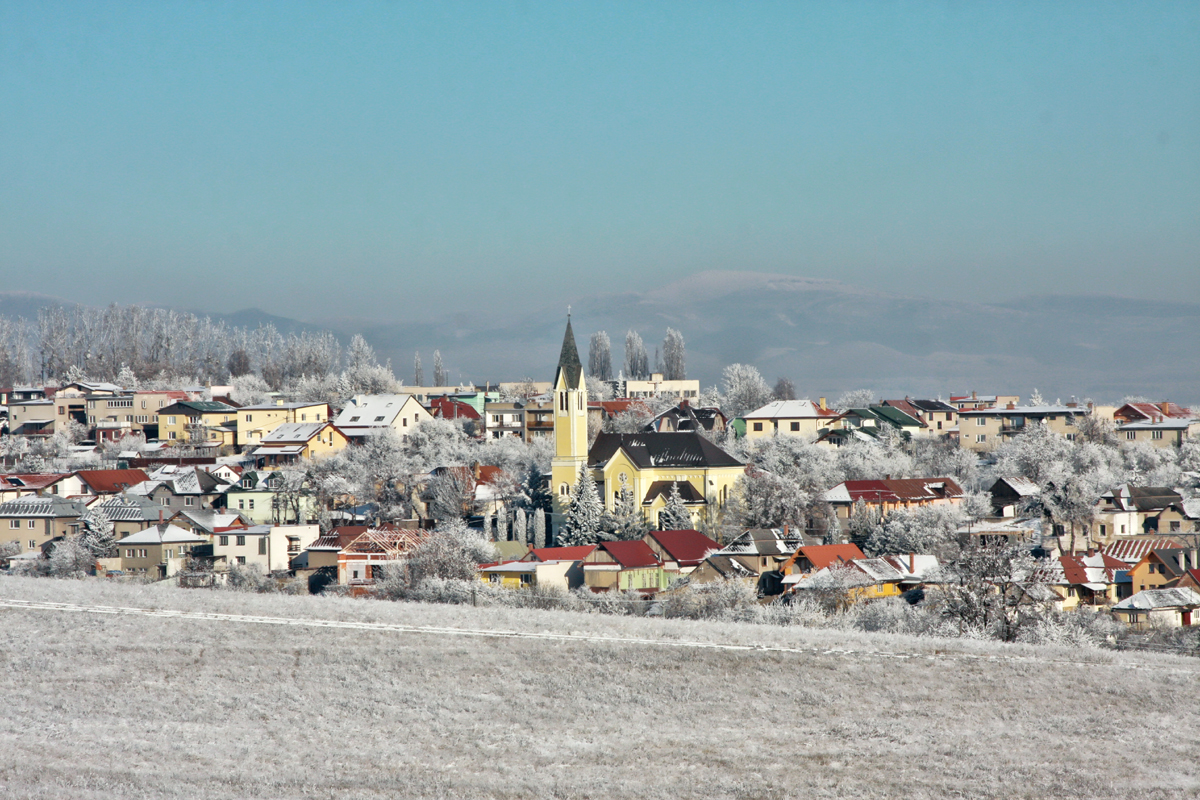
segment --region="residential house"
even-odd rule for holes
[[[584,585],[583,561],[596,549],[597,545],[584,545],[582,546],[531,548],[521,560],[529,562],[548,562],[567,563],[571,565],[564,574],[568,590],[572,590]]]
[[[1198,567],[1195,553],[1177,547],[1175,548],[1155,548],[1150,550],[1135,564],[1128,571],[1133,593],[1150,589],[1169,588],[1175,585],[1189,569]]]
[[[804,545],[803,537],[789,532],[785,529],[749,529],[716,552],[708,556],[688,577],[690,583],[706,583],[724,579],[737,578],[757,582],[762,575],[769,573],[781,574],[781,567],[792,558],[798,547]]]
[[[65,424],[69,419],[90,430],[95,424],[94,414],[88,413],[95,410],[95,403],[101,398],[108,398],[125,395],[123,388],[110,383],[77,381],[63,386],[56,391],[53,400],[56,420]]]
[[[687,400],[683,400],[677,406],[667,409],[656,416],[646,425],[646,432],[688,432],[692,431],[711,434],[719,434],[725,432],[728,420],[718,408],[693,407]]]
[[[126,573],[145,576],[155,579],[164,579],[172,576],[180,570],[194,547],[207,544],[207,539],[175,525],[159,524],[130,535],[117,542],[118,556],[121,570]]]
[[[547,400],[531,400],[524,405],[524,421],[526,430],[527,440],[532,441],[537,438],[550,436],[554,435],[554,402]]]
[[[492,439],[513,438],[530,441],[525,426],[525,418],[524,403],[520,401],[512,402],[490,402],[486,404],[484,418],[487,437]]]
[[[561,589],[565,591],[571,588],[569,573],[574,569],[578,569],[578,562],[568,560],[534,561],[515,560],[479,568],[479,578],[490,585],[513,589],[540,587],[549,587]]]
[[[273,473],[246,469],[239,477],[238,481],[230,485],[225,493],[226,507],[241,514],[253,524],[267,524],[277,521],[275,516],[277,491],[273,488]],[[312,498],[306,496],[302,501],[305,505],[303,519],[310,518]]]
[[[1200,607],[1200,594],[1189,588],[1172,588],[1168,589],[1150,589],[1139,592],[1113,606],[1111,610],[1115,618],[1128,624],[1136,630],[1150,630],[1173,627],[1187,627],[1197,624],[1197,611]]]
[[[239,513],[214,509],[187,509],[178,512],[168,519],[170,523],[191,531],[195,534],[211,538],[218,529],[246,528],[251,526],[251,522]]]
[[[157,410],[158,433],[159,439],[180,443],[197,442],[221,446],[233,446],[237,444],[238,409],[230,404],[215,401],[181,400]]]
[[[928,427],[925,423],[898,408],[881,405],[848,409],[828,421],[828,427],[821,429],[815,441],[820,444],[838,447],[852,440],[872,443],[877,442],[886,432],[893,431],[907,441],[920,434]]]
[[[619,591],[637,591],[647,594],[652,594],[667,587],[671,578],[664,569],[662,562],[651,547],[643,540],[602,542],[583,559],[584,584],[594,592]]]
[[[1119,601],[1119,573],[1126,572],[1127,565],[1122,561],[1097,550],[1089,550],[1085,553],[1062,556],[1042,562],[1034,576],[1036,582],[1050,588],[1057,596],[1052,601],[1058,611],[1070,610],[1083,606],[1106,606]]]
[[[1117,425],[1117,435],[1130,442],[1144,441],[1158,447],[1179,447],[1187,439],[1200,436],[1200,415],[1194,414],[1191,409],[1181,407],[1171,402],[1155,403],[1128,403],[1113,411],[1113,417]]]
[[[909,554],[845,560],[840,559],[809,573],[793,572],[782,579],[785,587],[799,593],[833,591],[845,594],[839,601],[851,604],[862,601],[899,596],[905,592],[922,586],[937,571],[938,559],[931,555]]]
[[[73,488],[72,473],[12,473],[0,476],[0,502],[15,499],[19,497],[41,493],[64,496],[72,494],[68,489]]]
[[[922,432],[931,435],[952,438],[958,432],[958,408],[940,400],[929,400],[911,399],[907,397],[903,400],[883,400],[882,405],[897,408],[926,425]]]
[[[407,529],[391,523],[385,523],[378,526],[354,525],[345,525],[334,528],[312,541],[293,562],[294,568],[312,573],[321,569],[331,570],[336,574],[339,555],[348,545],[369,530],[392,532]]]
[[[1182,407],[1172,402],[1151,403],[1147,402],[1134,402],[1125,404],[1114,410],[1112,416],[1117,425],[1138,422],[1150,422],[1156,419],[1191,419],[1196,416],[1191,409]]]
[[[659,530],[648,532],[643,539],[655,553],[668,573],[676,573],[680,575],[688,575],[701,565],[707,557],[721,549],[720,544],[697,530]]]
[[[86,512],[86,506],[82,502],[55,495],[29,495],[0,503],[0,541],[17,543],[23,552],[38,552],[48,542],[56,538],[78,534],[81,529],[80,517]]]
[[[164,522],[165,508],[146,496],[123,493],[103,496],[87,507],[112,523],[114,537],[119,540],[147,528],[156,523]]]
[[[317,541],[320,535],[320,527],[314,524],[299,525],[267,525],[216,527],[206,540],[211,542],[213,559],[224,559],[227,564],[256,565],[266,574],[290,570],[292,560]]]
[[[431,398],[429,405],[429,412],[436,418],[463,422],[468,424],[470,430],[480,433],[483,426],[482,413],[464,400],[447,396]]]
[[[142,433],[147,440],[159,438],[157,413],[163,408],[174,403],[191,399],[188,393],[180,390],[135,390],[133,394],[133,414],[132,433]]]
[[[1194,521],[1188,515],[1182,496],[1172,488],[1135,486],[1127,483],[1116,487],[1102,495],[1096,513],[1097,526],[1107,526],[1101,532],[1102,540],[1107,536],[1181,534],[1195,531]]]
[[[271,468],[293,463],[301,459],[318,457],[344,449],[349,442],[347,436],[331,422],[285,423],[278,426],[262,439],[262,444],[251,452],[260,468]]]
[[[79,481],[79,487],[71,494],[90,495],[109,495],[122,493],[134,486],[150,479],[142,469],[110,469],[108,470],[81,470],[74,473],[73,477]]]
[[[52,399],[29,399],[28,400],[10,401],[7,406],[8,418],[8,434],[13,435],[31,437],[47,437],[55,433],[56,408]]]
[[[970,409],[961,409],[959,413],[959,445],[976,452],[989,452],[999,445],[1024,432],[1029,425],[1044,423],[1052,431],[1073,441],[1076,435],[1078,419],[1091,413],[1091,408],[1072,403],[1060,405],[1019,406],[1011,402],[1002,406]]]
[[[417,397],[411,394],[388,394],[384,395],[357,395],[351,398],[333,424],[351,440],[360,443],[368,436],[389,429],[402,438],[406,437],[422,422],[433,419],[433,415],[421,405]]]
[[[993,508],[997,516],[1004,517],[1014,517],[1021,513],[1036,498],[1040,495],[1040,487],[1030,479],[1022,477],[1000,477],[986,491],[991,495]]]
[[[968,395],[951,396],[948,403],[960,411],[988,408],[994,408],[998,406],[1016,405],[1021,401],[1018,395],[981,395],[973,391]]]
[[[746,426],[745,436],[750,440],[766,436],[781,435],[799,436],[815,440],[819,432],[840,416],[838,411],[828,408],[824,397],[816,404],[806,400],[777,400],[744,415]]]
[[[226,505],[224,495],[230,486],[228,482],[194,465],[183,466],[165,465],[152,472],[148,481],[129,488],[128,493],[146,496],[171,513],[186,509],[222,507]]]
[[[280,401],[272,403],[263,403],[237,408],[237,442],[243,448],[253,447],[262,443],[265,437],[281,425],[288,423],[317,423],[330,421],[330,409],[327,403],[295,402],[288,403]]]
[[[842,523],[848,522],[855,504],[860,500],[879,511],[884,516],[898,509],[910,509],[930,505],[956,505],[962,502],[963,491],[953,479],[947,477],[928,478],[845,481],[830,489],[823,495],[823,499],[833,507]]]

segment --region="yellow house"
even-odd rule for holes
[[[323,423],[285,423],[278,426],[262,440],[262,445],[251,452],[261,467],[269,467],[292,463],[298,459],[315,457],[339,451],[348,445],[348,438],[334,425],[327,421]]]
[[[281,401],[275,403],[265,403],[242,407],[237,410],[237,428],[238,444],[244,447],[260,444],[264,438],[282,424],[291,423],[324,422],[330,419],[329,405],[325,403],[285,403]]]
[[[512,589],[531,588],[535,586],[548,587],[553,586],[565,590],[569,590],[568,572],[578,563],[570,560],[544,561],[512,561],[479,569],[479,578],[490,585]]]
[[[236,445],[237,409],[225,403],[214,401],[197,401],[187,400],[174,403],[157,410],[159,440],[186,443],[192,441],[194,436],[203,433],[203,441],[210,444]]]
[[[629,434],[599,433],[589,450],[587,426],[587,392],[571,325],[568,321],[554,384],[554,428],[555,450],[551,468],[551,490],[554,500],[553,529],[556,534],[562,524],[582,467],[590,470],[606,510],[614,511],[623,485],[627,485],[642,509],[643,517],[656,526],[670,495],[671,484],[677,484],[694,523],[726,506],[737,480],[744,472],[744,465],[696,432],[643,433]]]

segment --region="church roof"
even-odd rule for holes
[[[640,469],[672,467],[708,468],[719,467],[740,467],[745,465],[696,432],[642,433],[623,434],[602,432],[598,434],[589,452],[589,465],[604,465],[620,450],[624,450],[632,462]]]
[[[565,373],[565,383],[570,388],[579,388],[582,384],[582,366],[571,324],[568,318],[558,366],[558,373]],[[558,374],[556,374],[555,381],[557,385]]]

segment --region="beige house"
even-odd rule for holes
[[[1156,447],[1180,447],[1185,440],[1200,437],[1200,419],[1160,418],[1154,420],[1123,423],[1117,426],[1117,436],[1127,442],[1147,442]]]
[[[237,409],[225,403],[214,401],[202,401],[184,400],[160,408],[157,413],[159,440],[181,443],[191,442],[196,435],[203,436],[202,441],[211,444],[236,445]]]
[[[238,444],[243,447],[257,446],[264,438],[282,424],[293,423],[326,422],[330,417],[329,405],[325,403],[287,403],[280,401],[240,407],[237,411]]]
[[[0,503],[0,542],[16,542],[23,552],[38,552],[44,544],[55,538],[79,534],[81,527],[80,518],[86,511],[85,505],[81,502],[54,495],[32,495]]]
[[[776,435],[789,435],[815,439],[819,431],[839,416],[838,412],[827,407],[825,399],[821,398],[817,404],[807,400],[774,401],[762,407],[744,415],[746,426],[746,438],[753,439]]]
[[[320,534],[319,525],[258,525],[245,528],[216,529],[211,537],[213,557],[225,557],[227,563],[248,564],[257,565],[266,573],[285,571],[290,568],[291,559],[316,542]]]
[[[977,452],[987,452],[1025,431],[1027,426],[1041,422],[1047,425],[1050,430],[1073,441],[1077,433],[1079,418],[1091,413],[1091,408],[1072,403],[1064,405],[1018,406],[1012,402],[1004,406],[973,409],[964,409],[959,411],[959,442],[961,447]]]
[[[972,391],[969,395],[951,396],[948,403],[960,411],[990,408],[1017,404],[1021,401],[1018,395],[980,395],[976,392]]]
[[[43,399],[27,399],[29,400],[11,401],[8,405],[8,430],[11,435],[32,436],[47,436],[55,432],[56,408],[53,400]]]
[[[622,396],[628,398],[660,398],[695,399],[699,396],[700,385],[698,380],[687,379],[677,380],[666,380],[662,373],[653,373],[648,380],[625,380]]]
[[[128,536],[117,543],[120,568],[124,572],[159,579],[170,577],[180,570],[193,547],[209,543],[207,539],[177,526],[168,524],[159,524]]]
[[[348,445],[348,437],[332,423],[327,422],[285,423],[278,426],[262,440],[262,444],[251,452],[260,467],[269,468],[291,463],[300,459],[316,457],[339,451]]]
[[[333,422],[349,439],[360,441],[367,436],[389,428],[399,436],[406,437],[419,423],[434,419],[432,415],[413,394],[391,394],[387,395],[355,395]]]

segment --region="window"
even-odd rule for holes
[[[249,510],[254,510],[255,506],[255,502],[254,499],[250,499],[249,502]]]
[[[259,537],[258,550],[259,555],[267,555],[267,538],[268,537],[264,536]]]
[[[172,549],[169,549],[169,548],[164,550],[164,559],[168,559],[172,558]]]
[[[408,422],[408,418],[403,416],[402,421],[402,427],[407,427]]]
[[[160,498],[160,504],[164,506],[170,506],[170,500],[168,496],[164,496]]]
[[[175,416],[168,416],[168,425],[172,425],[176,424],[176,420],[177,421]]]
[[[797,420],[790,423],[790,430],[797,433],[800,429],[800,424]]]
[[[1102,523],[1099,527],[1099,532],[1101,537],[1105,536],[1107,532],[1107,526]]]
[[[977,434],[976,439],[976,443],[982,443],[986,442],[986,434]]]
[[[1161,440],[1163,437],[1163,432],[1160,430],[1155,430],[1151,432],[1151,436],[1153,440]]]
[[[570,486],[566,483],[562,483],[559,488],[559,492],[560,496],[569,496],[570,492]]]
[[[174,440],[178,437],[175,431],[170,431],[168,435],[170,440]]]
[[[532,583],[532,575],[526,573],[520,575],[520,586],[530,586]]]
[[[384,421],[385,417],[383,416],[377,416],[374,421],[376,422],[380,422]]]
[[[358,422],[360,418],[359,416],[352,416],[349,421],[350,423]]]
[[[36,520],[32,519],[29,519],[28,522],[27,527],[30,529],[35,529],[36,527]]]
[[[237,535],[236,538],[236,546],[245,546],[246,542],[246,537],[243,535]]]
[[[195,498],[191,497],[186,497],[184,502],[186,506],[194,506],[195,502]]]
[[[986,419],[983,417],[977,417],[975,420],[976,426],[981,427],[986,426]]]
[[[226,535],[222,535],[218,537],[219,541],[219,546],[229,546],[229,537]]]
[[[134,552],[136,552],[132,549],[126,549],[126,558],[130,559],[134,558]]]
[[[952,422],[952,413],[948,412],[947,412],[945,416],[946,416],[946,421],[950,422],[951,420]]]
[[[239,499],[238,502],[238,506],[239,510],[244,510],[245,508],[245,500],[243,499]]]
[[[243,556],[238,556],[237,555],[236,560],[239,565],[245,565],[247,559]]]
[[[1169,524],[1169,530],[1172,532],[1181,532],[1181,521],[1171,521]]]
[[[756,432],[761,432],[763,429],[763,422],[753,422],[753,430]]]
[[[1126,436],[1127,440],[1136,440],[1136,431],[1127,431]]]
[[[495,573],[491,573],[488,577],[489,583],[494,584],[500,584],[502,580],[501,576]]]
[[[301,422],[306,422],[306,414],[301,414]]]
[[[16,519],[10,519],[10,529],[20,529],[20,520]]]
[[[148,557],[147,553],[147,549],[141,547],[138,551],[138,557],[143,558],[143,559]]]
[[[141,408],[146,409],[147,407],[147,401],[142,399],[141,404]]]
[[[246,420],[248,423],[252,422],[252,415],[248,414],[247,415]]]

